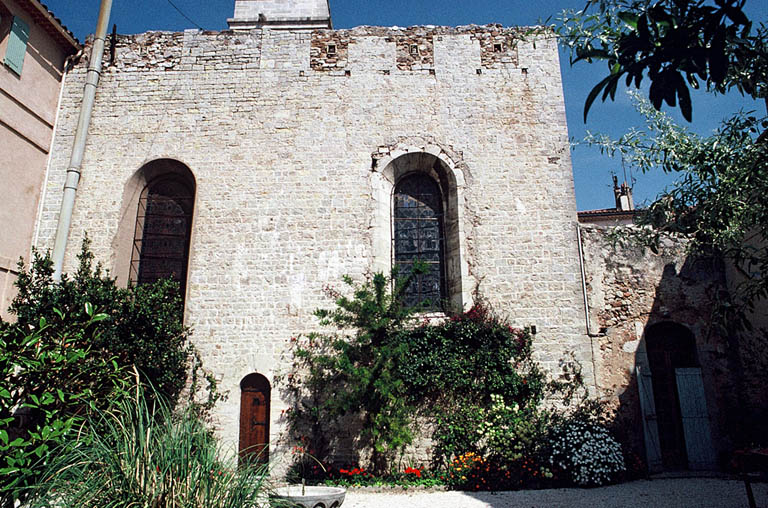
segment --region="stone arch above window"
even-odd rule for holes
[[[126,273],[129,282],[136,284],[146,283],[169,277],[179,283],[181,297],[185,297],[196,187],[195,180],[189,168],[181,162],[171,159],[158,159],[149,162],[140,168],[126,184],[118,234],[115,239],[116,263],[115,269],[118,274]]]
[[[443,253],[443,298],[446,310],[459,311],[468,308],[472,305],[471,293],[474,285],[470,278],[468,266],[465,229],[463,223],[464,201],[464,174],[453,159],[437,145],[424,145],[418,148],[408,147],[393,148],[384,154],[382,149],[375,153],[371,178],[373,202],[373,235],[374,271],[389,273],[395,261],[394,230],[394,201],[395,187],[406,178],[417,178],[413,175],[422,175],[432,181],[438,188],[442,205]]]

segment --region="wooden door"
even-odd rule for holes
[[[679,368],[675,371],[680,403],[680,410],[682,419],[689,469],[694,470],[715,470],[717,466],[711,438],[709,415],[707,409],[704,388],[700,368]]]
[[[241,383],[240,424],[239,435],[239,454],[241,460],[255,461],[266,464],[269,459],[269,431],[270,409],[270,388],[269,383],[265,377],[259,374],[252,374],[245,377]]]
[[[691,368],[697,366],[695,339],[688,329],[675,323],[661,323],[651,326],[646,333],[646,347],[649,365],[652,376],[653,395],[657,418],[657,423],[662,460],[665,470],[679,470],[688,468],[687,448],[680,409],[680,399],[675,372],[676,368]]]
[[[648,468],[651,473],[661,471],[663,467],[657,422],[657,417],[653,394],[653,385],[650,370],[637,365],[636,371],[642,416],[642,423]]]

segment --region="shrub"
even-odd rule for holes
[[[513,328],[493,313],[488,304],[481,300],[468,311],[439,324],[426,323],[406,331],[397,337],[405,352],[401,355],[398,369],[402,378],[407,381],[408,390],[412,398],[417,401],[462,397],[470,393],[472,399],[486,406],[491,404],[491,394],[503,394],[505,401],[524,407],[534,406],[544,397],[545,377],[532,360],[532,337],[529,330]]]
[[[361,443],[372,450],[372,477],[382,476],[396,453],[401,452],[422,427],[416,427],[416,421],[432,423],[434,469],[448,467],[449,484],[466,488],[511,488],[553,481],[547,444],[551,422],[584,419],[600,427],[603,417],[599,406],[583,400],[572,412],[569,420],[541,407],[545,396],[555,390],[569,406],[577,393],[585,393],[578,365],[564,361],[564,374],[558,382],[549,382],[532,357],[532,335],[530,330],[514,328],[494,313],[480,297],[472,309],[436,323],[425,321],[419,325],[414,310],[401,304],[401,291],[408,281],[377,274],[360,285],[344,279],[353,292],[351,298],[329,289],[337,308],[315,312],[323,325],[333,325],[339,331],[291,339],[293,350],[293,370],[284,376],[294,403],[286,413],[293,437],[302,436],[301,444],[326,463],[332,455],[329,433],[359,423]],[[596,473],[613,469],[596,461],[603,460],[602,455],[586,465],[596,465],[589,477],[603,481]],[[558,464],[574,456],[557,452]],[[295,466],[312,469],[314,465],[298,462]]]
[[[247,463],[237,466],[235,459],[225,460],[211,432],[194,412],[189,411],[174,416],[158,395],[149,401],[140,390],[137,395],[123,399],[113,410],[95,412],[87,421],[84,432],[65,447],[46,471],[29,504],[31,508],[49,506],[52,501],[57,505],[87,508],[142,506],[157,508],[253,508],[263,506],[268,485],[266,467]]]
[[[49,255],[35,252],[29,270],[20,262],[19,269],[20,273],[16,282],[18,292],[10,308],[22,329],[32,329],[44,317],[49,325],[40,338],[44,341],[54,341],[68,325],[68,320],[80,316],[86,303],[90,304],[104,319],[98,323],[91,347],[94,354],[108,354],[121,366],[136,366],[144,379],[149,382],[167,399],[175,401],[185,384],[191,350],[188,345],[189,330],[183,325],[183,307],[178,291],[178,285],[168,280],[126,288],[118,287],[114,278],[105,273],[100,264],[94,264],[94,256],[89,249],[90,242],[86,236],[83,242],[77,270],[73,276],[63,275],[60,282],[54,282],[52,262]]]
[[[445,477],[448,485],[458,489],[477,491],[484,490],[512,490],[534,486],[548,485],[554,477],[548,468],[538,463],[536,459],[529,457],[522,457],[509,461],[502,465],[492,460],[488,460],[473,452],[469,452],[457,456],[448,467]]]
[[[573,483],[580,486],[599,486],[616,480],[619,474],[626,470],[620,444],[611,435],[607,428],[599,424],[572,418],[552,428],[550,440],[551,444],[551,452],[550,461],[553,467],[561,470],[564,476]]]
[[[327,333],[292,339],[294,362],[292,372],[283,377],[294,400],[288,419],[294,436],[311,436],[302,444],[324,460],[328,459],[328,443],[323,436],[346,415],[358,414],[361,422],[360,443],[372,453],[373,473],[380,474],[386,471],[393,457],[411,443],[415,432],[414,417],[419,414],[437,420],[435,437],[438,462],[447,463],[456,453],[481,450],[480,440],[489,441],[493,435],[492,428],[481,426],[495,395],[502,407],[518,407],[520,414],[510,415],[519,443],[530,441],[533,429],[525,429],[525,418],[535,414],[535,409],[544,396],[545,378],[531,358],[532,337],[529,331],[513,328],[497,317],[481,302],[470,310],[437,324],[416,325],[415,312],[419,309],[406,307],[401,300],[402,290],[414,275],[399,280],[395,273],[390,277],[378,274],[358,285],[346,276],[344,282],[352,290],[351,298],[329,289],[336,302],[335,309],[315,311],[322,325],[334,325],[341,333],[351,329],[351,334]],[[508,447],[509,440],[496,435],[498,450]]]
[[[327,292],[335,298],[336,307],[331,310],[320,309],[315,312],[322,325],[333,325],[339,330],[353,330],[349,335],[315,333],[292,342],[294,349],[294,371],[286,377],[288,390],[295,401],[288,415],[294,436],[311,434],[309,443],[301,443],[325,460],[326,445],[322,442],[325,426],[332,425],[348,414],[356,414],[361,416],[360,445],[371,452],[374,473],[380,474],[386,471],[390,459],[412,441],[411,421],[413,409],[407,396],[406,383],[397,369],[406,350],[403,343],[396,338],[405,330],[414,310],[402,304],[401,294],[413,275],[420,272],[418,265],[409,277],[399,279],[378,274],[361,284],[356,284],[348,277],[344,277],[345,284],[352,289],[353,297],[349,298],[331,289]]]
[[[0,329],[0,378],[4,380],[0,390],[0,506],[13,506],[15,500],[22,500],[49,459],[51,451],[67,444],[72,429],[81,424],[85,411],[118,398],[123,385],[124,371],[109,355],[93,354],[91,344],[98,341],[98,323],[106,319],[105,315],[95,313],[91,304],[87,303],[77,312],[67,316],[54,307],[52,311],[61,321],[54,332],[50,323],[42,316],[32,329],[19,325],[6,325]]]
[[[156,387],[160,396],[174,403],[185,385],[189,364],[192,357],[192,397],[204,371],[188,340],[189,331],[182,323],[183,309],[176,284],[166,281],[122,289],[94,262],[87,237],[79,255],[79,267],[74,276],[63,275],[60,282],[54,281],[51,257],[35,252],[29,271],[20,262],[20,273],[16,284],[18,291],[10,309],[17,317],[16,323],[0,322],[0,375],[5,380],[0,389],[0,493],[5,503],[24,494],[24,487],[35,481],[42,467],[49,462],[52,448],[68,440],[70,431],[80,424],[88,411],[95,408],[106,408],[116,400],[115,393],[137,369],[142,380]],[[209,398],[200,404],[191,399],[194,408],[204,414],[220,396],[210,376],[206,375]]]
[[[546,423],[546,414],[538,409],[546,390],[545,376],[532,359],[532,336],[529,330],[513,328],[495,315],[481,300],[474,308],[439,325],[423,325],[403,335],[403,341],[414,345],[403,368],[406,376],[417,380],[411,387],[416,400],[429,406],[436,423],[433,439],[436,465],[446,465],[457,455],[467,452],[477,452],[500,468],[523,457],[533,457]]]

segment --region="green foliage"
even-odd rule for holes
[[[59,506],[93,508],[140,506],[159,508],[234,508],[263,506],[268,487],[266,467],[249,464],[236,465],[234,459],[224,460],[213,435],[194,412],[189,411],[174,416],[160,396],[146,398],[143,391],[137,391],[136,397],[126,397],[111,410],[94,412],[88,419],[81,434],[73,437],[47,469],[29,504],[30,507]]]
[[[189,331],[182,324],[182,307],[176,285],[167,281],[125,289],[117,287],[114,279],[103,273],[99,265],[94,266],[86,237],[79,257],[80,265],[73,277],[63,276],[61,282],[54,282],[50,256],[36,253],[29,271],[22,264],[17,282],[18,292],[10,308],[17,318],[16,323],[0,323],[0,415],[0,492],[6,502],[24,495],[24,488],[35,482],[41,470],[51,459],[52,449],[71,442],[71,436],[90,410],[107,407],[118,400],[121,387],[134,375],[144,383],[157,387],[160,396],[175,403],[186,383],[187,369],[192,366],[191,408],[203,415],[220,397],[211,376],[203,370],[199,357],[187,342]],[[207,400],[200,402],[192,400],[205,377],[207,383]]]
[[[0,396],[0,502],[11,505],[15,499],[23,499],[29,486],[33,484],[54,450],[65,448],[72,430],[80,424],[86,411],[100,404],[105,405],[120,396],[125,371],[108,355],[93,353],[91,344],[98,341],[99,329],[98,324],[106,319],[106,315],[94,312],[92,304],[86,302],[81,309],[72,309],[73,313],[66,315],[54,307],[51,312],[61,320],[56,328],[43,317],[31,328],[20,324],[3,326],[0,330]]]
[[[414,310],[403,305],[400,296],[412,277],[423,269],[418,265],[408,277],[399,279],[378,274],[358,286],[348,277],[344,277],[345,284],[352,289],[353,297],[349,298],[329,289],[329,293],[335,298],[336,308],[332,310],[317,310],[316,314],[323,325],[332,325],[341,330],[354,330],[348,337],[334,334],[312,334],[296,344],[294,366],[308,375],[306,382],[311,393],[305,398],[299,376],[290,375],[289,388],[297,402],[290,416],[294,424],[309,420],[314,441],[311,446],[314,452],[322,454],[321,422],[334,421],[351,413],[362,413],[363,421],[360,437],[364,445],[372,450],[374,461],[379,469],[385,468],[388,458],[411,442],[412,438],[410,427],[412,409],[408,402],[406,385],[395,369],[406,350],[398,337],[403,332]]]
[[[564,11],[557,31],[563,43],[571,49],[571,62],[601,60],[608,64],[608,75],[595,86],[587,98],[584,109],[585,122],[591,105],[601,93],[603,102],[609,95],[613,100],[618,86],[623,77],[626,85],[639,88],[646,74],[650,80],[649,99],[658,111],[664,102],[673,107],[679,106],[685,120],[692,121],[692,109],[689,86],[697,90],[700,79],[712,90],[723,92],[732,87],[755,98],[767,96],[768,68],[768,30],[762,23],[755,31],[743,10],[746,0],[656,0],[589,0],[582,11]]]
[[[183,309],[176,284],[168,280],[123,289],[116,285],[115,279],[104,272],[100,264],[94,265],[94,256],[89,250],[89,241],[86,236],[79,257],[79,266],[74,276],[63,275],[60,282],[54,282],[51,257],[35,252],[29,271],[21,264],[17,283],[18,293],[9,309],[16,315],[18,326],[29,328],[36,325],[40,318],[45,318],[49,325],[43,335],[43,340],[53,340],[67,325],[67,317],[79,314],[87,303],[105,317],[99,324],[90,349],[97,354],[106,353],[114,358],[120,366],[136,366],[142,375],[165,397],[175,401],[185,384],[190,352],[187,340],[190,331],[182,324]]]
[[[397,280],[378,274],[358,286],[346,277],[345,282],[352,290],[353,296],[349,298],[335,292],[336,309],[317,311],[322,324],[355,331],[351,335],[314,334],[294,340],[294,371],[284,377],[294,401],[288,416],[294,436],[307,436],[302,445],[325,460],[330,445],[325,439],[332,427],[359,422],[361,444],[371,451],[374,472],[378,474],[412,441],[415,431],[415,416],[420,415],[437,420],[437,453],[444,461],[456,453],[476,448],[478,439],[487,437],[478,433],[487,408],[496,400],[494,394],[504,394],[503,403],[523,408],[524,414],[532,414],[544,395],[545,383],[543,375],[531,359],[531,334],[526,330],[514,329],[493,316],[486,306],[478,305],[468,312],[439,323],[416,326],[413,317],[415,310],[402,306],[399,296],[409,279]],[[524,434],[521,413],[518,417],[520,435]],[[476,416],[465,408],[477,408]]]
[[[503,393],[507,402],[535,406],[543,397],[544,377],[531,358],[532,338],[529,331],[512,328],[494,316],[486,304],[481,302],[467,312],[453,317],[439,324],[425,323],[402,334],[398,338],[403,350],[408,350],[400,358],[399,373],[407,382],[408,391],[413,400],[440,399],[443,394],[450,398],[465,398],[488,405],[492,395]]]
[[[718,131],[708,136],[699,136],[676,124],[666,115],[655,110],[646,100],[634,95],[636,109],[646,117],[646,131],[634,130],[615,140],[603,135],[590,135],[585,142],[598,147],[609,156],[621,156],[624,161],[644,171],[660,170],[678,174],[679,178],[640,218],[641,224],[651,224],[653,228],[642,233],[655,249],[662,232],[685,234],[692,240],[691,249],[698,254],[720,254],[744,275],[741,285],[731,288],[731,298],[722,302],[723,324],[730,329],[750,327],[745,317],[759,299],[768,297],[768,247],[762,239],[768,238],[768,206],[765,197],[768,193],[768,143],[755,140],[759,133],[768,127],[768,121],[747,115],[737,115],[724,123]]]
[[[480,299],[470,311],[451,317],[417,322],[413,310],[399,304],[399,293],[409,280],[396,280],[377,274],[359,285],[345,277],[353,297],[329,290],[336,302],[336,309],[317,311],[322,323],[353,333],[316,333],[292,339],[294,369],[281,377],[294,404],[286,413],[292,436],[299,439],[293,472],[310,481],[332,480],[365,485],[398,482],[405,485],[444,482],[451,486],[475,490],[549,484],[556,481],[550,468],[549,428],[572,418],[603,425],[603,407],[585,398],[573,405],[576,395],[585,392],[578,367],[563,359],[564,376],[556,382],[549,382],[532,358],[532,333],[509,326]],[[399,475],[390,472],[394,459],[418,433],[423,436],[425,423],[431,426],[433,442],[433,471],[446,470],[443,474],[426,475],[425,470],[411,467]],[[362,451],[371,451],[371,471],[358,467],[336,467],[332,462],[334,433],[351,427],[358,436]],[[544,397],[556,393],[569,407],[568,417],[542,408]],[[314,461],[305,460],[310,453]]]
[[[502,464],[534,452],[536,435],[544,420],[539,408],[547,388],[545,377],[532,359],[532,337],[529,331],[512,328],[496,317],[482,301],[467,312],[438,325],[418,327],[403,336],[403,340],[414,347],[401,369],[405,378],[413,380],[411,394],[415,405],[422,405],[428,400],[436,423],[434,436],[436,464],[447,465],[456,455],[471,451]]]

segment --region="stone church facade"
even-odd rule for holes
[[[605,351],[587,325],[586,282],[583,270],[557,44],[547,29],[512,29],[495,26],[331,29],[327,1],[237,0],[229,31],[152,32],[118,38],[113,61],[107,56],[96,99],[65,261],[65,271],[74,269],[81,239],[88,233],[95,254],[122,283],[140,282],[152,269],[184,272],[185,322],[193,328],[193,341],[229,398],[216,409],[219,435],[234,447],[243,436],[241,410],[249,392],[267,393],[268,410],[265,425],[274,444],[285,427],[279,415],[286,406],[272,380],[286,368],[285,350],[291,337],[317,328],[313,309],[332,305],[322,289],[347,274],[358,280],[374,271],[389,271],[398,255],[393,199],[408,178],[432,182],[441,215],[437,266],[439,293],[449,311],[470,308],[477,293],[518,326],[536,326],[536,356],[553,373],[567,352],[580,363],[587,384],[618,399],[634,374],[636,346],[629,346],[626,357],[613,358],[623,342],[639,341],[651,310],[630,322],[636,336],[621,332]],[[53,246],[66,170],[80,106],[87,64],[85,57],[66,79],[37,229],[38,249]],[[153,219],[147,211],[153,195],[175,199],[185,259],[169,257],[153,261],[142,253]],[[636,395],[630,413],[638,414]]]

